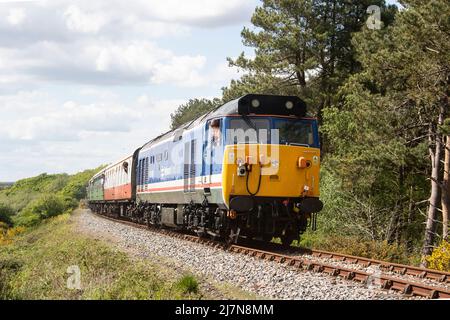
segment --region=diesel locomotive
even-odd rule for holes
[[[128,156],[98,172],[90,181],[88,187],[88,200],[90,208],[95,212],[158,227],[172,228],[195,233],[201,236],[210,236],[235,242],[240,237],[269,241],[274,237],[280,237],[283,244],[288,245],[305,231],[308,226],[315,227],[316,215],[324,207],[319,198],[320,147],[317,120],[306,116],[306,103],[298,97],[249,94],[226,104],[180,127],[170,131],[148,142]]]

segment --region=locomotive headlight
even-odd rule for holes
[[[251,102],[252,107],[257,108],[260,106],[260,101],[257,99],[253,99]]]
[[[294,105],[295,104],[291,101],[287,101],[286,104],[286,108],[289,110],[293,109]]]

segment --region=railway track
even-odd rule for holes
[[[226,246],[221,242],[175,231],[166,229],[161,229],[126,220],[115,218],[94,213],[96,216],[120,223],[143,229],[148,229],[155,232],[173,237],[222,249],[235,253],[243,254],[257,258],[284,264],[297,269],[324,273],[329,275],[367,284],[387,290],[393,290],[409,296],[418,296],[433,299],[450,299],[450,290],[448,286],[450,282],[450,273],[382,261],[360,257],[324,251],[291,247],[288,251],[280,245],[273,243],[265,244],[266,248],[262,248],[262,244],[252,241],[244,246],[235,244]],[[372,266],[376,267],[382,272],[375,274],[351,266],[356,266],[366,268]],[[345,266],[324,261],[324,259],[339,262],[344,262]],[[424,278],[435,283],[432,285],[423,282]],[[310,256],[307,258],[303,255]]]
[[[423,268],[378,260],[368,258],[355,256],[339,253],[330,252],[321,250],[300,248],[298,247],[291,247],[287,250],[281,245],[274,243],[270,243],[264,245],[271,250],[274,250],[280,253],[286,252],[284,253],[291,255],[306,255],[325,260],[331,260],[351,265],[358,265],[364,268],[367,268],[372,266],[378,268],[384,272],[389,272],[393,274],[397,274],[403,276],[409,276],[421,279],[427,279],[436,283],[450,286],[450,273],[441,271]],[[255,244],[261,249],[261,245]]]

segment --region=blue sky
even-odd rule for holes
[[[250,54],[250,50],[243,47],[240,35],[242,28],[249,23],[251,15],[259,0],[135,0],[131,1],[113,0],[56,0],[24,1],[0,0],[0,181],[11,181],[43,173],[74,172],[108,163],[129,153],[135,148],[169,128],[170,113],[190,98],[213,97],[220,96],[221,88],[240,76],[236,70],[228,67],[225,57],[235,57],[243,51]]]

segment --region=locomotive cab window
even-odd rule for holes
[[[312,146],[315,144],[313,130],[313,126],[311,121],[305,120],[276,119],[274,129],[278,129],[279,137],[279,144],[285,144],[305,146]],[[273,143],[277,143],[274,140]]]
[[[268,119],[246,118],[248,119],[239,118],[237,119],[231,119],[229,127],[230,130],[227,134],[227,140],[228,144],[237,144],[244,143],[248,144],[261,143],[269,143],[270,139],[270,122]]]

